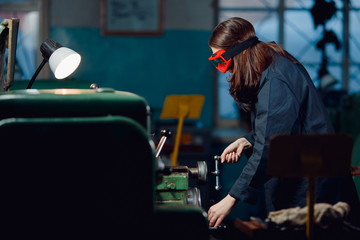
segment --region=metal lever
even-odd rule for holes
[[[167,139],[172,133],[168,130],[164,129],[166,130],[161,130],[161,134],[162,136],[159,142],[155,152],[156,152],[155,156],[157,157],[155,158],[159,157],[161,151]]]
[[[216,155],[214,156],[215,164],[215,171],[211,173],[214,175],[215,175],[215,190],[219,192],[220,190],[221,192],[222,187],[220,185],[220,177],[219,162],[221,159],[221,157]]]

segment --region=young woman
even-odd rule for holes
[[[226,197],[209,209],[208,218],[210,226],[218,226],[239,200],[254,204],[258,199],[260,190],[264,187],[267,212],[277,210],[306,205],[307,180],[302,178],[287,179],[281,178],[271,178],[266,175],[266,169],[269,141],[270,137],[279,134],[288,134],[333,133],[334,131],[326,110],[309,75],[303,66],[280,46],[274,43],[259,42],[251,23],[241,18],[234,17],[227,20],[215,27],[209,41],[213,54],[209,59],[213,62],[218,70],[224,73],[227,71],[231,72],[229,93],[244,110],[251,111],[251,119],[252,131],[245,136],[240,138],[226,148],[221,155],[221,162],[232,163],[238,162],[244,150],[252,152],[242,172]],[[341,179],[318,179],[316,184],[316,202],[325,202],[333,204],[339,201],[344,201],[350,204],[352,216],[359,213],[359,202],[353,181],[349,171],[349,176]]]

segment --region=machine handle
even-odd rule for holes
[[[164,129],[165,130],[161,130],[161,134],[162,136],[159,142],[155,152],[156,152],[155,156],[157,157],[155,158],[159,157],[161,151],[168,137],[172,135],[171,131]]]
[[[215,190],[219,192],[222,188],[220,184],[220,177],[219,162],[221,159],[221,157],[216,155],[214,156],[215,164],[215,171],[211,173],[214,175],[215,175]]]

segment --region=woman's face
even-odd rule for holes
[[[218,52],[216,51],[222,50],[217,48],[211,47],[210,47],[213,53]]]

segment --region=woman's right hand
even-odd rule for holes
[[[239,161],[243,150],[249,148],[253,145],[244,138],[239,138],[241,139],[238,139],[227,147],[223,152],[221,155],[221,163],[235,163]]]

